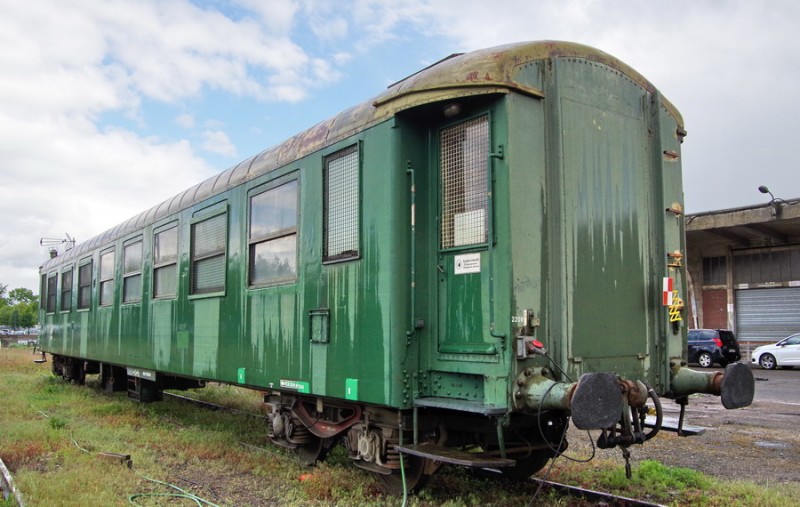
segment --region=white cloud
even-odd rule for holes
[[[353,55],[351,53],[343,52],[338,52],[331,56],[333,60],[337,65],[345,65],[353,59]]]
[[[322,81],[320,73],[337,74],[319,58],[313,58],[289,38],[297,6],[291,1],[270,2],[269,8],[248,0],[239,2],[246,10],[237,18],[181,0],[170,1],[80,0],[66,3],[53,0],[41,0],[33,3],[3,2],[0,29],[0,154],[0,213],[11,218],[0,233],[0,281],[13,287],[25,286],[38,291],[33,259],[45,260],[48,251],[37,244],[40,237],[59,236],[67,232],[83,241],[200,181],[216,172],[196,152],[188,140],[134,133],[119,126],[102,127],[111,113],[134,120],[136,127],[145,131],[158,121],[146,118],[140,108],[144,101],[196,107],[207,90],[267,101],[298,101]],[[228,157],[237,155],[237,148],[220,128],[206,126],[204,131],[187,139],[199,138],[202,149]],[[189,110],[169,122],[192,131],[198,122],[194,113]]]
[[[187,141],[159,142],[155,139],[141,138],[122,130],[97,131],[92,123],[82,119],[63,116],[45,121],[20,119],[0,114],[0,150],[4,155],[2,166],[3,179],[14,183],[0,185],[0,213],[12,219],[0,234],[0,278],[13,287],[25,286],[36,290],[35,259],[44,261],[48,250],[37,245],[40,237],[60,237],[67,232],[83,241],[192,185],[213,173],[203,160],[194,155]],[[18,277],[26,273],[23,283]],[[25,148],[31,146],[38,147],[32,151]]]
[[[262,0],[235,0],[235,3],[256,14],[259,18],[267,27],[271,33],[282,34],[286,34],[290,31],[294,24],[296,15],[299,9],[298,1],[290,0],[271,0],[267,3]]]
[[[233,157],[237,156],[237,149],[231,142],[227,134],[220,130],[209,130],[202,133],[204,139],[202,147],[207,151],[229,157]]]
[[[194,128],[196,123],[195,120],[194,115],[186,113],[188,114],[182,114],[178,116],[174,119],[175,123],[185,129],[190,129]]]

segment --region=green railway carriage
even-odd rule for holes
[[[161,389],[191,387],[209,379],[263,390],[271,412],[269,434],[275,443],[298,450],[313,462],[334,442],[342,438],[356,464],[380,474],[390,485],[414,488],[441,463],[496,468],[510,475],[529,476],[566,445],[562,436],[570,415],[578,428],[602,429],[604,444],[628,446],[653,436],[642,427],[646,404],[664,396],[684,401],[693,391],[721,394],[726,407],[746,406],[753,399],[752,375],[733,364],[723,375],[698,373],[685,368],[683,233],[681,167],[682,117],[648,80],[620,61],[592,48],[560,41],[508,45],[450,57],[389,87],[386,92],[249,159],[50,260],[41,267],[42,348],[52,355],[55,373],[81,382],[86,373],[99,373],[107,389],[125,389],[144,402],[158,398]]]

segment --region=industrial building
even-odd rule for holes
[[[800,332],[800,199],[784,200],[773,197],[767,204],[686,215],[689,328],[726,328],[735,332],[745,352],[765,342],[774,342],[790,334]],[[761,187],[762,192],[770,193],[765,187]]]

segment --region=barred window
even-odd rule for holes
[[[725,285],[727,282],[727,258],[723,256],[717,257],[703,257],[703,285]]]
[[[54,273],[48,276],[47,283],[47,293],[46,308],[46,312],[49,313],[55,312],[56,308],[57,284],[57,274]]]
[[[177,291],[177,269],[178,247],[178,228],[176,223],[167,229],[162,230],[154,234],[153,248],[153,298],[159,298],[175,297]]]
[[[251,286],[269,283],[294,280],[297,276],[297,207],[298,181],[294,180],[277,187],[258,193],[250,198],[249,251],[249,282]]]
[[[100,275],[99,273],[100,283],[99,304],[102,306],[109,306],[114,304],[114,280],[115,254],[114,249],[101,254],[100,259]]]
[[[139,240],[132,243],[125,245],[123,251],[123,294],[122,299],[124,303],[140,301],[142,292],[142,279],[141,275],[142,259],[142,241]]]
[[[360,206],[359,156],[357,144],[328,156],[325,160],[324,183],[324,242],[323,261],[336,261],[357,258],[359,254]]]
[[[442,130],[440,134],[441,208],[442,219],[440,244],[442,249],[485,243],[487,239],[487,169],[489,150],[489,127],[488,116],[482,116]]]
[[[192,224],[191,229],[191,294],[204,294],[225,291],[226,249],[227,225],[227,213],[222,213],[209,218]]]
[[[73,277],[73,272],[72,267],[63,271],[61,275],[61,303],[60,307],[61,311],[67,312],[71,310]]]
[[[90,307],[91,303],[92,277],[93,262],[90,259],[87,263],[80,266],[78,272],[78,309],[85,309]]]

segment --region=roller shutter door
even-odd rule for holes
[[[800,287],[791,287],[787,288],[776,288],[736,290],[736,299],[737,336],[740,341],[776,341],[791,334],[800,332]]]

